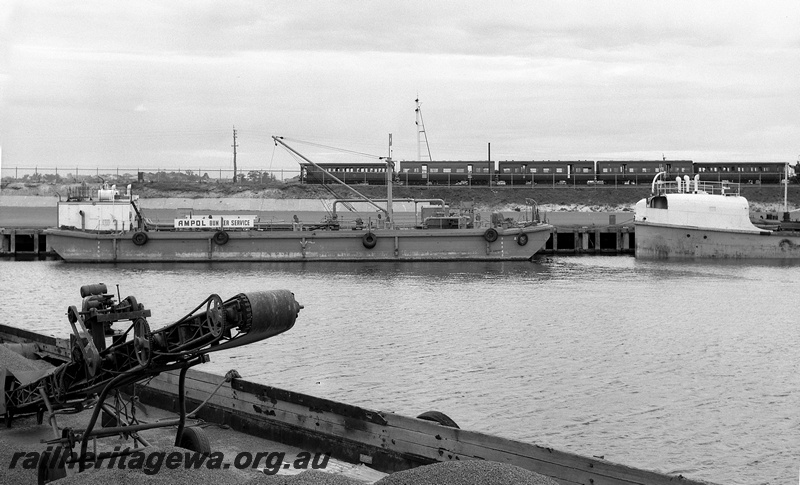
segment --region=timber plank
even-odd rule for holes
[[[210,402],[246,413],[256,418],[287,423],[307,430],[351,439],[372,447],[417,455],[437,460],[478,458],[510,463],[561,479],[585,483],[590,479],[619,484],[703,483],[633,468],[535,445],[484,434],[440,426],[430,422],[388,413],[378,413],[388,425],[377,425],[373,422],[359,421],[314,407],[324,400],[314,399],[296,399],[300,403],[277,400],[274,396],[280,395],[294,397],[297,393],[273,393],[256,396],[250,393],[238,392],[224,386]],[[187,378],[187,396],[203,400],[221,378],[206,379],[216,382],[193,380],[193,384],[204,388],[205,393],[191,388]],[[173,388],[178,383],[175,376],[165,376]]]

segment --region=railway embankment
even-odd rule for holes
[[[450,186],[394,186],[393,199],[411,198],[416,199],[434,198],[443,199],[453,206],[469,201],[481,210],[512,210],[524,207],[529,199],[535,200],[541,209],[550,212],[631,212],[636,202],[650,194],[650,185],[602,185],[590,186],[539,185],[522,187],[498,186],[488,187]],[[357,195],[345,187],[275,183],[264,185],[260,184],[220,182],[194,183],[132,183],[132,190],[144,200],[163,199],[165,204],[187,206],[194,205],[182,201],[201,199],[237,200],[245,211],[253,204],[261,205],[263,200],[328,200],[336,198],[352,198]],[[11,195],[16,202],[40,206],[43,202],[39,197],[50,198],[54,206],[59,197],[66,198],[70,184],[40,184],[12,182],[0,186],[0,197],[7,201]],[[778,185],[743,185],[740,193],[750,201],[751,210],[759,212],[778,212],[783,210],[783,187]],[[357,185],[352,188],[371,199],[386,198],[386,188],[382,186]],[[800,207],[800,185],[789,185],[788,190],[789,211]],[[290,205],[298,202],[283,202]]]

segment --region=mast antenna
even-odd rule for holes
[[[421,108],[421,104],[417,96],[416,103],[416,120],[417,130],[418,152],[417,161],[422,161],[422,153],[421,148],[423,137],[427,151],[428,161],[432,161],[427,135],[425,130],[424,125]]]

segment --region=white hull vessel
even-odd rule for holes
[[[738,184],[728,183],[706,183],[688,179],[671,182],[662,181],[659,174],[654,178],[651,196],[638,202],[635,211],[635,253],[638,258],[664,259],[669,258],[800,259],[800,232],[761,229],[750,222],[748,201],[739,194]]]

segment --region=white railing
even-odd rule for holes
[[[727,181],[715,182],[704,182],[697,179],[685,179],[670,181],[657,180],[658,176],[653,182],[652,191],[654,195],[674,194],[685,193],[702,193],[714,195],[737,196],[740,194],[740,184]]]

